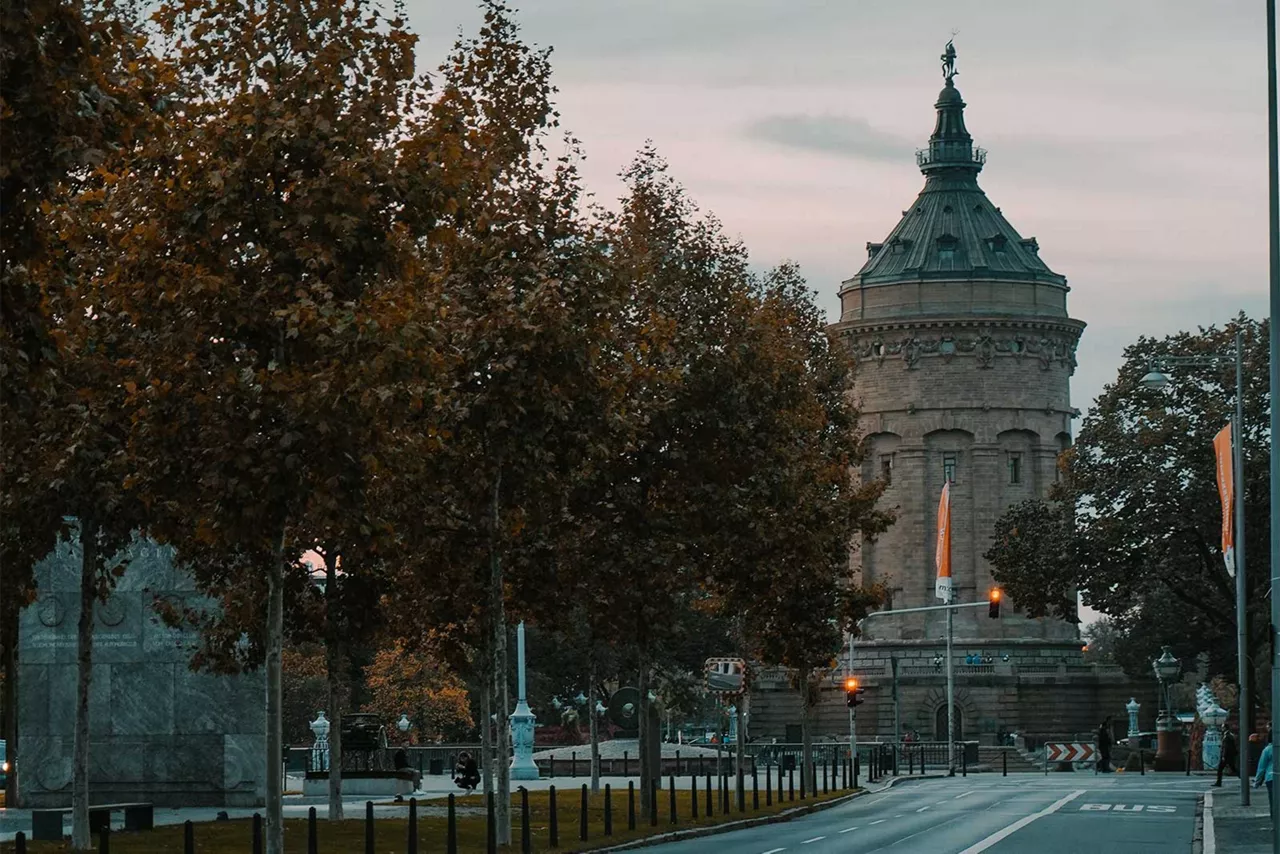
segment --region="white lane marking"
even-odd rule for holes
[[[930,805],[926,805],[916,810],[917,813],[919,813],[927,810],[930,809]]]
[[[979,854],[1036,820],[1057,811],[1066,804],[1084,794],[1088,791],[1083,789],[1074,791],[1038,812],[1024,817],[960,852],[960,854]]]
[[[819,836],[804,841],[800,844],[808,844],[825,839],[825,836]]]
[[[896,814],[892,817],[895,818],[901,818],[902,816],[902,814]]]
[[[1216,838],[1213,808],[1214,794],[1206,791],[1203,812],[1203,854],[1216,854]]]
[[[857,830],[859,826],[855,826],[839,831],[840,834],[848,833]]]
[[[763,854],[779,854],[777,853],[787,850],[784,848],[776,848],[768,851],[763,852]]]
[[[968,796],[975,793],[976,790],[970,790],[955,796],[954,800],[955,799],[960,799]]]
[[[877,825],[886,821],[886,819],[880,819],[878,820],[873,821],[869,824],[872,826]]]

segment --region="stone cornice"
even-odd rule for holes
[[[948,363],[955,357],[974,358],[978,369],[991,369],[997,358],[1036,358],[1042,370],[1049,370],[1054,363],[1062,364],[1073,374],[1076,366],[1076,348],[1085,324],[1069,318],[1051,319],[1005,317],[1001,318],[929,319],[894,319],[862,323],[851,321],[832,325],[832,332],[846,342],[858,363],[873,362],[882,366],[886,358],[897,357],[907,370],[915,370],[923,358],[939,358]]]

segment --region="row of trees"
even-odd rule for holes
[[[825,334],[823,317],[794,266],[753,274],[745,250],[692,205],[651,146],[623,174],[628,192],[614,211],[593,206],[578,181],[578,145],[557,129],[548,53],[524,45],[508,8],[490,1],[478,36],[458,42],[434,76],[415,73],[414,37],[400,16],[366,0],[263,3],[167,0],[143,23],[116,6],[40,0],[5,10],[3,322],[3,626],[36,593],[29,569],[59,536],[79,535],[83,558],[74,772],[74,848],[86,850],[92,605],[126,571],[118,551],[137,529],[168,544],[223,609],[206,624],[196,667],[266,668],[267,851],[280,852],[283,639],[323,641],[329,712],[342,713],[348,653],[375,633],[398,633],[405,652],[436,655],[483,686],[486,749],[507,755],[507,629],[515,618],[585,638],[589,671],[612,655],[631,663],[642,699],[684,613],[731,615],[739,654],[792,668],[805,695],[851,625],[881,594],[852,586],[847,543],[891,523],[876,506],[881,487],[850,478],[860,455],[848,360]],[[501,839],[510,837],[508,762],[495,761]],[[341,818],[340,776],[331,776],[329,818]],[[311,584],[310,555],[323,560],[324,584]]]

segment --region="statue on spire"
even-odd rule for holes
[[[952,81],[957,72],[955,68],[956,52],[953,43],[953,38],[947,42],[944,53],[941,56],[943,74],[947,84],[952,86]]]

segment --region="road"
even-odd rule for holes
[[[963,778],[904,781],[891,789],[788,822],[653,847],[645,850],[667,854],[821,854],[825,852],[921,854],[1026,854],[1079,854],[1167,854],[1191,851],[1197,799],[1211,781],[1205,778],[1158,774],[1141,775],[1076,773],[1068,774],[973,775]]]

